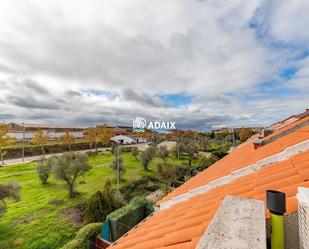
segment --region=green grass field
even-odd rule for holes
[[[64,210],[86,200],[92,194],[98,190],[102,189],[104,181],[107,177],[114,179],[114,173],[109,167],[110,162],[115,158],[110,152],[103,152],[97,155],[89,157],[89,161],[93,168],[83,178],[79,179],[80,183],[77,188],[79,195],[73,199],[68,199],[66,190],[63,183],[51,177],[46,185],[42,185],[39,180],[35,168],[35,163],[28,163],[0,168],[0,183],[17,182],[22,186],[21,193],[21,199],[19,202],[7,201],[8,207],[6,212],[0,215],[0,249],[9,249],[13,248],[20,249],[52,249],[59,248],[72,238],[77,231],[64,214]],[[143,170],[139,160],[133,159],[129,153],[123,153],[122,156],[126,170],[122,184],[139,178],[143,176],[156,176],[156,163],[161,160],[157,157],[151,162],[149,171]],[[60,199],[64,200],[60,205],[50,204],[50,200]],[[169,162],[173,164],[177,164],[177,160],[170,157]]]

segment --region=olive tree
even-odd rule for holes
[[[158,156],[164,161],[164,164],[166,164],[167,159],[169,155],[169,151],[167,147],[168,146],[159,146],[158,150],[157,151]]]
[[[131,154],[135,159],[136,161],[139,154],[138,148],[134,146],[134,147],[131,148]]]
[[[52,171],[55,175],[56,178],[65,182],[68,190],[69,198],[71,198],[75,196],[75,194],[76,180],[91,169],[91,167],[87,161],[87,157],[83,154],[77,153],[73,153],[67,152],[60,156],[55,156],[51,158],[52,167]]]
[[[52,164],[52,158],[50,158],[47,160],[43,159],[45,158],[43,156],[37,163],[36,170],[38,174],[40,180],[42,184],[46,184],[51,172]]]
[[[142,151],[140,158],[142,166],[144,167],[144,170],[148,170],[148,166],[151,161],[152,161],[154,153],[153,155],[153,149],[149,147],[149,148],[144,151]]]

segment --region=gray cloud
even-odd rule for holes
[[[163,100],[158,97],[153,97],[148,94],[144,93],[142,93],[129,89],[125,89],[123,92],[122,97],[123,97],[125,101],[132,101],[143,105],[147,105],[157,107],[162,107],[167,106],[167,103]]]
[[[72,123],[85,126],[95,123],[103,122],[113,124],[130,125],[135,116],[142,116],[149,120],[165,120],[176,121],[179,126],[185,128],[208,129],[218,125],[255,125],[267,124],[296,112],[302,111],[308,103],[308,60],[302,49],[307,48],[308,32],[302,28],[308,21],[308,4],[304,1],[292,1],[287,4],[280,1],[217,1],[173,0],[169,1],[159,0],[152,6],[146,0],[116,1],[93,0],[90,5],[85,1],[54,1],[25,0],[6,5],[1,1],[0,58],[0,107],[7,113],[6,119],[37,122]],[[180,106],[167,99],[161,100],[160,95],[182,94],[194,97],[191,103]],[[287,67],[297,67],[297,72],[292,79],[286,80],[281,73]],[[270,89],[267,96],[262,82],[281,81]],[[291,93],[281,96],[275,92],[283,87],[291,89]],[[87,93],[82,89],[95,89],[94,93]],[[106,93],[114,93],[110,97]]]
[[[9,96],[8,98],[8,102],[18,106],[21,107],[26,108],[43,109],[47,109],[54,110],[59,109],[57,105],[53,103],[49,103],[41,100],[37,100],[36,98],[29,96],[23,97]]]
[[[43,87],[34,80],[32,79],[25,79],[23,83],[24,83],[26,87],[27,87],[33,92],[35,92],[42,95],[46,95],[50,94],[48,90],[47,89]]]

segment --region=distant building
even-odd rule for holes
[[[113,137],[112,136],[111,141],[113,141],[119,144],[131,144],[135,143],[134,139],[128,136],[122,135],[118,135]]]
[[[43,124],[39,124],[19,123],[9,123],[8,125],[10,129],[8,135],[17,139],[17,140],[28,139],[32,139],[38,129],[41,129],[44,133],[46,135],[51,139],[58,139],[63,136],[66,132],[68,132],[72,135],[77,138],[82,138],[84,129],[79,127],[68,125]]]
[[[117,143],[122,144],[131,144],[142,143],[147,142],[147,140],[143,138],[139,137],[135,135],[119,135],[112,137],[111,140]]]

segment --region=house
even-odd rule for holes
[[[136,143],[134,139],[128,136],[122,135],[118,135],[113,137],[112,136],[111,141],[113,141],[119,144],[131,144]]]
[[[66,132],[68,132],[73,135],[77,138],[82,138],[84,129],[82,128],[70,125],[66,125],[46,124],[40,124],[20,123],[10,123],[8,124],[9,128],[8,136],[16,138],[18,140],[28,139],[32,139],[34,136],[37,130],[39,129],[43,130],[44,134],[46,135],[51,139],[58,139],[63,136]]]
[[[286,212],[284,218],[285,232],[285,249],[298,249],[298,243],[306,243],[309,239],[304,231],[298,236],[298,224],[308,224],[309,220],[301,213],[298,217],[298,210],[300,203],[297,198],[298,189],[309,188],[309,114],[296,117],[293,121],[285,122],[280,122],[270,127],[272,132],[255,135],[236,148],[229,154],[173,191],[156,203],[156,211],[119,239],[111,244],[108,248],[113,249],[191,249],[195,248],[200,249],[227,248],[231,249],[246,248],[266,248],[266,223],[269,223],[270,213],[266,206],[266,190],[285,192],[286,200]],[[261,142],[253,144],[258,138]]]

